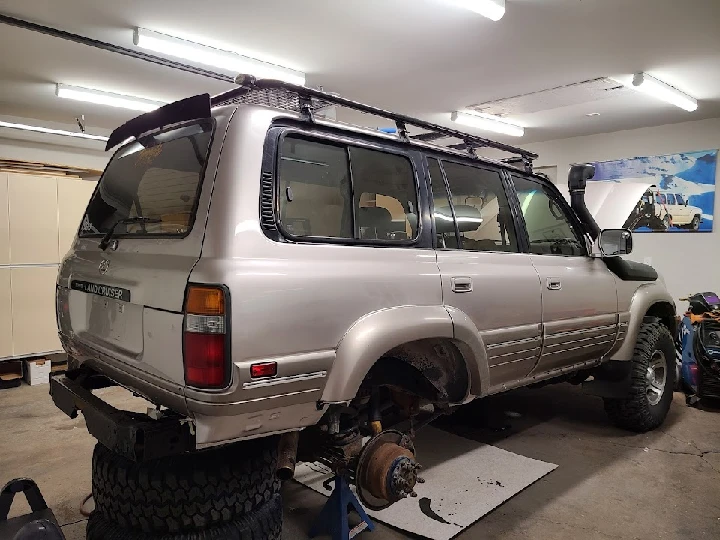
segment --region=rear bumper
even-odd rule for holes
[[[326,372],[335,357],[326,354],[319,359],[315,356],[297,359],[278,359],[279,369],[292,370],[289,375],[259,384],[236,381],[228,390],[222,393],[207,393],[173,384],[115,359],[61,333],[61,341],[68,354],[78,359],[84,368],[88,368],[112,381],[141,395],[150,401],[164,406],[184,417],[192,418],[196,429],[195,444],[197,448],[293,430],[316,424],[325,412],[326,406],[318,408],[324,385]],[[312,371],[316,372],[304,375],[296,375],[296,371]],[[67,410],[57,404],[68,415]],[[99,439],[87,425],[90,432]]]
[[[195,437],[188,420],[179,415],[172,413],[156,420],[144,415],[116,409],[93,394],[91,390],[114,385],[112,381],[86,368],[81,368],[50,378],[50,394],[56,406],[71,418],[77,417],[79,410],[83,413],[89,433],[110,450],[131,460],[139,462],[170,456],[195,449]]]

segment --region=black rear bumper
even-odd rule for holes
[[[50,394],[56,406],[71,418],[76,418],[80,410],[83,414],[89,433],[106,447],[116,453],[136,462],[146,461],[183,453],[195,449],[195,436],[187,419],[170,411],[163,411],[163,416],[156,420],[146,415],[117,409],[93,394],[92,390],[116,385],[111,380],[88,369],[80,368],[50,378]]]

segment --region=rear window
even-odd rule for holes
[[[115,229],[115,236],[185,236],[192,227],[213,131],[212,120],[181,127],[173,130],[142,138],[119,151],[107,167],[89,204],[81,225],[80,236],[104,235],[120,220],[139,217],[149,218],[153,223],[120,223]]]

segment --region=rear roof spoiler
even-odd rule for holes
[[[127,122],[113,131],[106,144],[106,151],[131,138],[136,138],[145,133],[163,128],[170,125],[192,120],[211,118],[211,97],[207,93],[186,98],[163,106],[153,111],[141,115]]]

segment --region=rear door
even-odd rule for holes
[[[513,216],[500,172],[488,166],[472,166],[451,161],[432,159],[428,160],[433,193],[438,265],[440,269],[444,304],[464,312],[473,322],[485,347],[488,360],[491,392],[527,376],[537,363],[541,348],[541,300],[539,279],[528,254],[521,252]]]
[[[155,135],[143,137],[121,148],[110,161],[87,207],[74,245],[62,264],[57,284],[65,290],[69,317],[61,331],[83,344],[159,377],[183,383],[181,336],[184,293],[190,272],[200,256],[214,170],[208,163],[217,163],[212,157],[220,149],[211,150],[216,121],[207,119],[189,123]],[[107,248],[102,250],[99,243],[114,227],[114,232]],[[146,223],[125,223],[129,218],[148,218]]]
[[[584,236],[571,216],[569,207],[560,194],[553,186],[532,178],[512,175],[527,232],[531,262],[540,276],[542,296],[543,346],[540,361],[534,372],[541,373],[570,366],[581,362],[600,358],[609,351],[615,340],[618,322],[618,303],[615,277],[602,260],[588,255]]]

